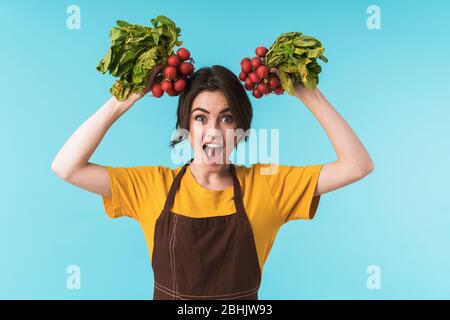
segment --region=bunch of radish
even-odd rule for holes
[[[272,93],[279,95],[283,94],[284,90],[281,85],[281,81],[276,73],[270,71],[266,64],[266,56],[268,49],[262,46],[255,49],[256,56],[252,58],[246,57],[241,60],[241,71],[239,77],[244,84],[245,89],[251,91],[253,96],[260,99],[263,95],[268,95]]]
[[[152,94],[154,97],[158,98],[162,97],[165,91],[170,96],[177,96],[185,90],[187,80],[194,72],[193,60],[190,56],[190,52],[184,48],[179,48],[175,54],[168,57],[167,63],[160,74],[156,76],[151,88]]]

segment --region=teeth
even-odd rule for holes
[[[222,146],[218,144],[213,144],[209,143],[205,145],[207,146],[206,147],[214,148],[218,148]]]

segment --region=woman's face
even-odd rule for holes
[[[219,167],[228,162],[226,161],[233,150],[238,140],[235,136],[236,123],[230,109],[226,98],[221,91],[203,91],[196,96],[192,104],[190,113],[189,130],[189,139],[194,151],[194,162],[213,167]]]

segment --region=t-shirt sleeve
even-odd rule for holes
[[[318,164],[302,166],[297,166],[269,164],[264,164],[261,168],[271,168],[265,175],[276,206],[280,215],[282,223],[286,223],[289,221],[299,219],[310,220],[314,218],[320,201],[320,195],[314,196],[315,191],[323,164]]]
[[[119,167],[106,166],[110,179],[111,197],[102,196],[102,199],[105,211],[110,218],[117,218],[125,216],[135,219],[139,221],[149,200],[151,190],[152,190],[156,175],[162,172],[155,166]]]

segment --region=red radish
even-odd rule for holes
[[[269,73],[269,71],[267,67],[268,66],[262,65],[260,66],[256,69],[256,75],[260,78],[267,78]]]
[[[275,94],[278,95],[279,95],[283,94],[284,90],[281,86],[279,87],[277,87],[274,91]]]
[[[178,69],[180,73],[184,75],[188,75],[192,74],[194,70],[194,66],[191,63],[187,62],[182,62],[179,67]]]
[[[280,84],[280,82],[278,78],[276,77],[270,77],[269,81],[269,85],[271,88],[275,88],[279,86]]]
[[[246,57],[241,60],[241,65],[245,62],[246,63],[250,63],[250,58]]]
[[[186,85],[189,78],[188,76],[182,75],[180,74],[177,79],[181,79],[185,80],[186,83]]]
[[[257,83],[260,81],[260,77],[257,76],[255,72],[251,72],[248,76],[248,77],[252,82],[256,84]]]
[[[268,51],[268,49],[262,46],[257,48],[256,48],[255,52],[257,56],[261,57],[261,58],[265,57]]]
[[[267,91],[265,95],[269,95],[274,92],[274,88],[269,88],[271,87],[267,84],[269,83],[266,83],[267,89],[268,87]]]
[[[186,85],[186,81],[183,79],[179,79],[175,81],[173,86],[176,91],[179,92],[183,91],[185,89]]]
[[[246,82],[244,85],[244,86],[246,90],[253,90],[255,87],[256,86],[252,83],[251,82],[249,83]]]
[[[260,93],[257,89],[253,89],[252,94],[254,97],[258,98],[258,99],[262,97],[262,93]]]
[[[250,62],[248,61],[246,61],[241,64],[241,68],[242,72],[246,73],[247,74],[251,72],[252,70],[252,66]]]
[[[164,90],[162,88],[160,83],[155,83],[153,84],[152,85],[151,90],[154,97],[159,98],[164,94]]]
[[[174,89],[173,88],[169,90],[168,89],[167,94],[170,96],[175,96],[179,93]]]
[[[285,90],[282,88],[280,79],[278,73],[272,70],[277,70],[276,67],[269,70],[268,66],[266,64],[266,57],[269,51],[266,47],[260,46],[255,49],[256,56],[252,58],[244,57],[241,61],[241,70],[239,77],[244,84],[245,89],[251,91],[253,96],[257,98],[274,93],[278,95],[283,94]]]
[[[193,65],[194,61],[192,57],[190,57],[190,52],[184,48],[179,48],[176,53],[167,57],[167,62],[162,71],[156,75],[155,80],[150,88],[154,97],[159,97],[163,96],[165,92],[170,96],[177,96],[185,90],[186,90],[187,84],[191,76],[195,69]]]
[[[166,63],[170,66],[177,67],[180,63],[181,62],[179,57],[175,55],[171,55],[168,59],[168,63]]]
[[[169,80],[163,80],[161,83],[161,87],[165,92],[169,92],[168,91],[173,89],[172,82]]]
[[[262,63],[261,59],[259,57],[255,57],[251,59],[251,66],[256,70]]]
[[[190,53],[187,49],[183,48],[180,48],[179,50],[178,48],[177,55],[181,60],[182,61],[188,60],[190,57]]]
[[[265,94],[269,92],[269,90],[268,86],[264,83],[260,83],[259,85],[258,83],[257,90],[263,94]]]
[[[164,71],[164,75],[167,79],[171,80],[175,79],[177,75],[177,71],[175,67],[171,66],[167,66]]]
[[[255,84],[249,77],[245,80],[245,84],[249,86],[253,86],[251,87],[253,88]]]

